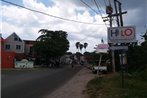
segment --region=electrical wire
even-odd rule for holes
[[[97,24],[85,22],[78,21],[64,18],[57,16],[56,16],[49,14],[39,11],[32,9],[31,9],[27,7],[22,6],[15,3],[10,2],[5,0],[1,0],[1,1],[12,5],[17,6],[21,8],[23,8],[27,10],[31,11],[45,15],[55,18],[61,19],[62,20],[74,22],[79,23],[85,24],[96,25],[106,25],[104,24]],[[81,40],[80,41],[80,42],[88,38],[86,37]],[[97,13],[96,10],[95,12]],[[91,35],[90,33],[89,36]]]
[[[24,6],[14,3],[10,2],[11,1],[2,0],[1,1],[15,6],[26,9],[27,10],[38,13],[49,16],[55,18],[63,20],[72,22],[85,24],[94,25],[106,25],[104,24],[98,24],[85,22],[74,20],[61,17],[49,14],[48,14],[44,12],[38,11]]]
[[[85,2],[82,0],[80,0],[80,1],[90,8],[92,10],[97,14],[100,14],[98,12],[91,7]]]
[[[97,0],[94,0],[96,6],[99,12],[102,19],[103,19],[103,16],[101,12],[99,4],[95,1]],[[106,27],[107,27],[106,23],[103,21],[105,23]]]
[[[97,0],[97,1],[102,12],[102,13],[106,13],[104,7],[102,7],[99,1],[100,0]]]
[[[94,2],[98,10],[100,15],[102,16],[100,17],[103,17],[98,4],[96,1],[97,0],[94,0]]]
[[[96,5],[98,9],[99,13],[96,11],[85,2],[82,0],[80,0],[80,1],[90,8],[92,10],[97,14],[101,14],[100,15],[102,19],[103,20],[102,14],[100,10],[97,5],[96,3]],[[107,24],[103,21],[105,25],[107,29]]]
[[[105,0],[103,0],[105,5],[106,7],[107,5],[107,4]]]
[[[90,8],[92,10],[97,14],[101,14],[100,15],[103,20],[103,17],[99,7],[98,6],[98,5],[95,0],[94,1],[96,5],[99,12],[99,13],[91,7],[85,2],[82,0],[80,0],[80,1]],[[81,42],[88,38],[89,37],[86,37],[82,39],[78,42]],[[105,25],[107,29],[107,24],[103,21],[105,24]],[[88,36],[92,35],[92,33],[88,35]]]

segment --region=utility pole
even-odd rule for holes
[[[106,17],[102,17],[105,18],[109,18],[110,28],[113,26],[112,23],[113,19],[112,21],[112,17],[116,17],[117,23],[117,25],[118,27],[123,26],[123,19],[122,15],[127,13],[127,11],[123,12],[122,13],[121,4],[118,0],[114,0],[114,2],[115,14],[113,14],[113,9],[109,0],[109,4],[106,8],[106,13],[109,15]],[[111,50],[112,56],[112,60],[113,72],[115,72],[115,50]],[[113,45],[117,43],[118,42],[114,43],[109,43],[110,47],[114,46]],[[106,20],[105,20],[103,21],[108,21]]]
[[[118,14],[117,4],[118,3],[114,2],[115,9],[115,13]],[[120,26],[119,22],[119,18],[120,17],[116,16],[117,22],[117,26]]]
[[[122,15],[127,13],[127,11],[124,12],[122,12],[122,7],[121,6],[122,5],[121,2],[118,1],[118,0],[114,0],[114,4],[116,7],[115,7],[115,11],[116,11],[117,22],[118,21],[118,28],[119,26],[123,26],[123,18]],[[117,3],[119,8],[119,13],[117,13]],[[118,16],[120,17],[120,21],[119,20]],[[120,22],[120,23],[119,22]],[[119,25],[120,24],[120,25]]]

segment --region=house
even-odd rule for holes
[[[4,43],[4,40],[1,35],[0,33],[0,43],[1,51],[5,49],[2,48],[4,48],[4,44],[3,46]]]
[[[34,45],[36,41],[30,40],[22,40],[15,32],[13,33],[5,39],[2,38],[0,33],[0,39],[1,45],[0,43],[1,49],[1,59],[0,57],[2,68],[13,68],[14,66],[14,60],[21,61],[19,60],[26,59],[31,60],[35,60],[34,56],[33,45]]]
[[[14,66],[14,64],[15,52],[11,51],[8,52],[4,51],[4,45],[5,41],[1,36],[0,39],[0,44],[1,48],[0,57],[0,61],[1,65],[0,63],[2,69],[3,68],[13,68]]]
[[[25,52],[24,52],[26,56],[30,57],[34,57],[34,53],[33,46],[36,42],[37,41],[29,40],[24,40],[25,44]]]
[[[19,54],[23,54],[24,52],[24,48],[25,44],[23,40],[14,32],[15,33],[13,33],[5,39],[4,46],[4,51],[8,52],[12,51]]]
[[[24,49],[25,51],[25,44],[23,40],[14,32],[15,33],[13,33],[5,39],[4,44],[4,51],[7,52],[14,52],[15,54],[15,56],[16,60],[20,60],[24,58],[25,58]]]

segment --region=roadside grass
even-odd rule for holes
[[[99,78],[94,78],[93,80],[89,81],[86,88],[88,89],[86,91],[90,98],[147,98],[147,69],[141,72],[137,72],[131,74],[133,75],[130,76],[126,74],[124,80],[124,87],[122,87],[121,74],[119,73],[109,74]]]

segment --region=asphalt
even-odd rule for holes
[[[45,69],[27,70],[2,70],[1,78],[2,82],[1,93],[1,97],[4,98],[41,98],[49,94],[64,84],[69,80],[78,72],[83,68],[80,66],[78,66],[74,68],[71,68],[70,66],[68,67],[61,68],[55,69]]]

